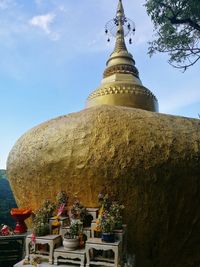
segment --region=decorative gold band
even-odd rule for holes
[[[136,67],[132,65],[124,64],[117,64],[119,65],[115,65],[107,68],[104,72],[103,77],[105,78],[112,75],[116,73],[128,74],[132,74],[138,78],[139,78],[139,73]]]
[[[157,101],[157,99],[153,93],[148,89],[143,86],[137,85],[126,85],[122,84],[124,85],[111,85],[107,87],[99,88],[89,95],[88,100],[91,100],[97,97],[105,95],[114,94],[131,94],[140,95],[144,95],[153,99],[156,101]]]

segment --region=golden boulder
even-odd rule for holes
[[[34,209],[38,207],[45,198],[55,199],[56,193],[62,189],[72,193],[78,193],[80,199],[87,207],[97,206],[97,196],[104,185],[110,188],[113,192],[118,194],[119,200],[126,205],[125,218],[128,227],[128,247],[129,259],[135,255],[137,266],[171,266],[175,267],[190,266],[197,267],[200,262],[200,237],[199,233],[200,225],[200,124],[199,120],[172,116],[131,108],[103,105],[86,109],[80,112],[62,116],[39,125],[24,134],[17,142],[10,153],[7,164],[8,175],[19,206],[29,206]]]

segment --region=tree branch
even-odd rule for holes
[[[200,54],[196,59],[189,64],[183,65],[184,66],[179,65],[175,65],[170,62],[168,63],[175,68],[179,69],[183,69],[183,71],[184,73],[187,69],[188,68],[192,66],[199,60],[200,60]]]
[[[164,3],[160,3],[160,6],[164,7],[170,10],[173,15],[172,17],[164,16],[168,19],[169,19],[172,24],[187,24],[191,26],[193,28],[199,31],[200,31],[200,25],[196,22],[194,21],[190,18],[183,19],[179,19],[177,18],[178,14],[182,11],[180,9],[179,12],[175,12],[172,7]]]
[[[181,0],[177,1],[171,0],[146,0],[147,13],[151,16],[151,18],[154,23],[154,27],[157,32],[155,40],[149,43],[150,45],[148,53],[151,57],[156,51],[161,52],[168,53],[169,57],[170,57],[169,62],[172,66],[179,69],[183,69],[183,71],[192,66],[198,61],[200,61],[200,12],[199,14],[200,6],[200,0],[196,0],[190,4],[189,0]]]
[[[167,17],[170,21],[172,24],[187,24],[198,31],[200,31],[200,25],[194,21],[189,18],[185,19],[177,19],[177,17],[175,16],[171,17]]]

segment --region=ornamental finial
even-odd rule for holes
[[[108,36],[107,42],[108,41],[109,42],[110,41],[110,37],[114,37],[116,38],[116,42],[114,52],[124,51],[128,51],[127,50],[125,42],[125,37],[128,37],[129,35],[129,44],[132,44],[132,35],[134,35],[135,31],[135,26],[134,22],[129,19],[125,16],[122,0],[119,0],[118,4],[117,11],[115,18],[107,22],[106,26],[105,27],[105,32]]]

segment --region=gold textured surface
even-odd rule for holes
[[[8,175],[18,203],[21,207],[30,206],[35,209],[47,198],[55,199],[56,193],[62,189],[72,193],[77,193],[84,204],[91,207],[97,205],[97,196],[104,184],[117,194],[126,207],[125,217],[128,224],[128,247],[129,259],[136,253],[137,267],[172,267],[200,266],[200,255],[199,251],[200,237],[199,233],[200,225],[200,124],[199,120],[165,115],[132,108],[102,105],[64,116],[48,121],[32,129],[23,135],[17,142],[10,153],[7,164]]]
[[[132,74],[138,78],[139,78],[139,74],[137,69],[134,65],[122,64],[117,64],[119,65],[115,65],[107,68],[106,69],[104,72],[103,77],[105,78],[110,76],[116,73],[128,74]]]
[[[102,104],[102,103],[112,105],[120,106],[135,107],[137,106],[137,108],[144,109],[150,111],[155,110],[153,111],[158,111],[158,106],[156,97],[154,96],[150,90],[141,85],[128,83],[109,83],[111,84],[106,84],[98,89],[94,92],[88,97],[88,100],[90,100],[90,106],[94,106]]]
[[[89,96],[86,103],[86,107],[92,107],[98,105],[105,104],[138,108],[150,111],[158,111],[158,102],[156,98],[149,89],[145,88],[142,84],[139,77],[139,73],[135,65],[135,61],[132,56],[128,51],[125,42],[124,35],[124,31],[123,20],[125,16],[122,1],[119,1],[116,16],[118,19],[116,35],[116,40],[114,50],[110,56],[106,64],[106,68],[103,75],[103,79],[99,87],[93,92]]]

